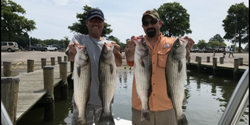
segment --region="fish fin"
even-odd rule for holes
[[[141,121],[144,121],[145,119],[149,121],[150,121],[150,115],[149,110],[145,109],[142,109],[141,114]]]
[[[142,59],[139,59],[139,63],[144,69],[145,67],[145,65]]]
[[[110,65],[110,73],[113,74],[113,71],[114,67],[111,63]]]
[[[178,71],[180,74],[180,70],[181,71],[183,66],[181,60],[179,60],[178,65]]]
[[[81,71],[81,67],[79,66],[78,65],[77,70],[78,77],[80,77]]]
[[[182,118],[180,119],[178,119],[178,125],[188,125],[188,122],[186,117],[183,113],[182,116]]]
[[[99,120],[98,124],[103,125],[109,123],[109,125],[115,125],[115,124],[111,111],[110,113],[106,113],[102,112],[102,113]]]

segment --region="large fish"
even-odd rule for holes
[[[143,36],[140,36],[136,37],[132,37],[132,39],[135,43],[136,44],[135,48],[134,63],[134,68],[135,76],[136,88],[137,94],[141,101],[142,106],[141,111],[141,121],[145,120],[145,119],[149,121],[150,120],[150,116],[149,111],[150,110],[149,105],[149,96],[151,95],[152,89],[151,83],[152,69],[152,65],[151,54],[148,46],[145,39],[144,40]]]
[[[78,110],[78,112],[73,112],[76,114],[73,114],[72,123],[74,125],[86,125],[86,116],[85,112],[87,103],[89,99],[90,92],[91,76],[91,69],[90,60],[88,54],[87,49],[85,45],[83,45],[78,48],[76,47],[77,52],[74,59],[74,68],[73,72],[74,86],[74,98],[75,106]]]
[[[167,86],[168,97],[171,99],[177,120],[178,125],[186,125],[189,123],[188,122],[185,115],[183,113],[182,109],[182,105],[187,104],[184,91],[184,86],[186,78],[186,46],[188,42],[187,40],[180,38],[178,38],[174,43],[168,55],[165,70],[165,74],[166,78]]]
[[[100,117],[99,122],[100,125],[109,123],[109,125],[115,125],[113,118],[111,105],[113,101],[115,91],[116,87],[117,79],[117,73],[116,68],[115,57],[113,53],[114,44],[109,44],[105,43],[103,46],[99,61],[98,76],[99,74],[99,96],[102,102],[102,113]]]

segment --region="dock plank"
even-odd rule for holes
[[[39,69],[41,70],[36,70],[33,72],[22,74],[18,76],[20,81],[19,84],[18,96],[17,105],[16,119],[17,121],[37,103],[46,93],[48,91],[44,90],[43,75],[43,69]],[[61,82],[59,66],[58,64],[56,65],[54,65],[54,87],[59,84],[60,80]],[[67,63],[67,76],[69,76],[71,74],[70,69],[70,63]]]

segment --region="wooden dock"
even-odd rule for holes
[[[18,97],[17,103],[16,120],[17,121],[24,115],[45,95],[47,91],[45,89],[44,91],[43,73],[43,69],[39,70],[35,70],[34,72],[32,72],[25,74],[19,76],[19,80],[20,80],[19,84]],[[62,79],[60,78],[59,65],[59,64],[55,65],[54,66],[54,87],[58,85]],[[70,69],[70,64],[68,61],[67,66],[67,77],[71,74]]]
[[[224,58],[222,56],[218,62],[217,59],[218,58],[213,58],[213,59],[210,63],[210,57],[208,57],[206,62],[202,62],[201,57],[199,57],[197,56],[195,60],[196,61],[191,61],[190,57],[188,58],[187,63],[187,69],[192,70],[194,70],[198,72],[199,73],[206,73],[211,74],[214,76],[220,76],[232,78],[237,81],[238,80],[240,79],[242,75],[249,66],[244,64],[243,63],[243,58],[235,59],[234,58],[234,63],[225,63],[223,62]]]

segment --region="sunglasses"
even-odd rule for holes
[[[98,22],[98,23],[102,23],[104,21],[102,19],[98,18],[93,18],[89,20],[91,23]]]
[[[142,23],[144,26],[148,26],[150,22],[151,26],[152,25],[156,24],[158,21],[157,19],[153,19],[149,21],[142,21]]]

